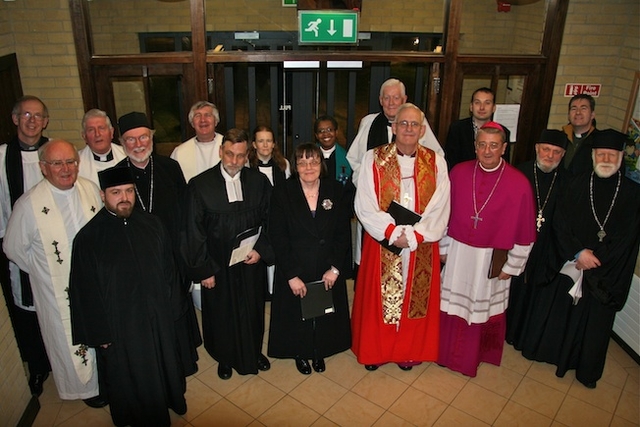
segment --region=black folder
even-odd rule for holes
[[[301,304],[302,320],[306,320],[311,319],[335,312],[335,308],[333,303],[332,290],[325,290],[324,283],[322,280],[310,282],[304,284],[306,285],[307,291],[306,295],[300,299]]]
[[[421,215],[418,214],[404,207],[395,201],[393,200],[387,210],[388,213],[394,218],[396,225],[413,225],[421,220]],[[379,241],[379,242],[383,247],[397,255],[401,254],[402,248],[393,245],[390,245],[388,239],[384,239]]]

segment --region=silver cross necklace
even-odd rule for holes
[[[543,212],[547,204],[555,182],[558,171],[556,167],[553,178],[549,189],[544,202],[541,206],[540,199],[540,194],[537,173],[537,169],[536,162],[534,162],[533,168],[536,193],[536,197],[538,209],[538,214],[536,220],[536,226],[537,232],[540,232],[542,225],[545,221],[545,219],[543,216]]]
[[[618,194],[621,182],[621,173],[618,169],[618,179],[616,189],[608,211],[605,218],[603,222],[601,223],[596,213],[594,202],[593,182],[594,171],[591,172],[590,183],[590,193],[589,193],[592,212],[595,220],[597,224],[600,229],[597,233],[598,240],[602,243],[607,234],[604,230],[604,227],[606,224],[612,211],[614,205]]]

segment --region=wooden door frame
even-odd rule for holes
[[[523,95],[521,118],[518,128],[518,140],[513,159],[515,163],[532,157],[535,141],[548,122],[569,0],[549,0],[545,22],[540,55],[463,55],[459,53],[459,45],[463,0],[445,0],[444,54],[436,54],[429,52],[364,52],[357,51],[341,52],[280,51],[276,52],[225,52],[212,54],[206,51],[204,0],[190,0],[193,52],[128,55],[94,55],[92,51],[91,28],[86,0],[69,0],[83,99],[85,109],[101,107],[97,91],[101,90],[93,83],[100,65],[120,66],[182,63],[185,70],[191,69],[190,91],[184,103],[190,104],[197,100],[210,98],[207,88],[207,65],[220,62],[280,62],[286,60],[357,60],[380,62],[426,62],[439,64],[440,81],[436,84],[433,80],[429,82],[430,93],[437,93],[439,99],[430,99],[428,113],[435,113],[438,109],[435,132],[440,141],[444,141],[449,125],[457,116],[463,77],[466,71],[475,67],[492,67],[491,76],[504,74],[504,67],[517,64],[527,65],[527,81]]]

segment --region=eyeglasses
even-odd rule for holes
[[[421,123],[420,123],[413,121],[410,122],[405,120],[403,120],[399,122],[396,124],[402,128],[410,128],[408,127],[415,128],[421,126]]]
[[[146,143],[150,140],[151,136],[147,134],[143,134],[138,137],[128,137],[124,139],[124,142],[128,144],[135,144],[136,140],[142,143]]]
[[[317,133],[323,134],[328,133],[332,133],[336,130],[330,127],[328,128],[326,128],[318,129]]]
[[[312,160],[310,161],[298,161],[297,160],[296,165],[301,168],[316,167],[320,165],[322,161],[318,160]]]
[[[495,151],[501,148],[502,144],[496,143],[490,143],[488,144],[484,142],[481,142],[476,144],[476,148],[479,150],[484,151],[488,147],[491,151]]]
[[[28,121],[32,118],[36,121],[42,121],[46,116],[40,113],[22,112],[17,115]]]
[[[74,159],[69,159],[65,160],[58,160],[50,161],[42,160],[41,162],[49,165],[53,168],[60,169],[64,167],[65,165],[70,168],[70,167],[74,167],[78,165],[78,161]]]

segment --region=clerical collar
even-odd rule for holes
[[[501,167],[504,160],[501,157],[500,162],[495,168],[489,169],[484,168],[482,165],[479,160],[478,163],[478,164],[483,171],[488,172],[493,172],[497,170]]]
[[[21,150],[22,151],[34,151],[38,149],[38,143],[36,142],[37,143],[33,145],[29,145],[18,139],[18,143]]]
[[[235,174],[232,178],[223,167],[220,167],[221,173],[224,179],[227,192],[228,202],[230,203],[238,201],[243,201],[243,195],[241,182],[240,178],[242,169]]]
[[[272,161],[272,156],[268,156],[270,157],[267,159],[263,159],[258,156],[258,166],[267,167],[272,166],[273,162]]]
[[[417,148],[414,150],[412,154],[404,154],[396,145],[396,148],[398,156],[406,157],[410,157],[412,158],[416,156]]]
[[[575,133],[574,131],[574,137],[578,139],[581,139],[582,138],[584,134]]]
[[[215,138],[216,134],[214,134],[213,139],[209,141],[200,141],[196,135],[195,141],[200,144],[207,145],[205,144],[210,144],[215,142]]]
[[[113,160],[114,156],[112,150],[109,150],[109,152],[105,154],[96,154],[96,153],[92,151],[93,157],[95,161],[102,162],[108,162]]]
[[[335,144],[334,146],[327,150],[322,147],[320,147],[324,158],[327,159],[331,156],[336,149],[336,148]]]

